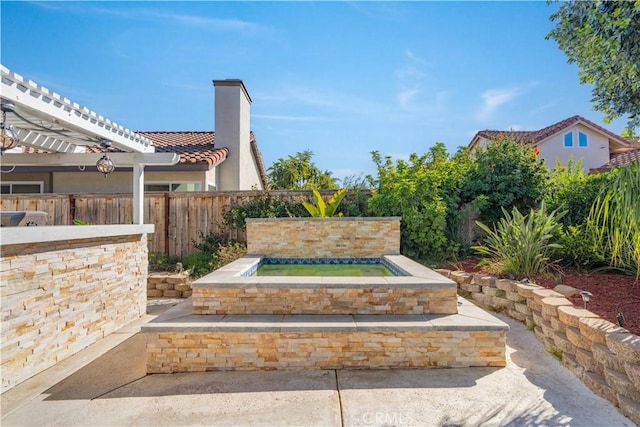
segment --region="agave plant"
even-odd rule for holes
[[[502,208],[504,216],[496,225],[495,229],[491,229],[481,222],[475,222],[486,233],[485,244],[472,247],[480,254],[489,256],[493,262],[500,266],[503,273],[509,273],[519,276],[531,276],[545,272],[549,266],[551,250],[561,246],[555,243],[549,243],[555,233],[562,225],[557,221],[566,213],[557,210],[547,213],[544,201],[538,210],[531,210],[529,214],[523,216],[515,207],[511,213]]]
[[[315,205],[308,202],[302,202],[303,205],[312,217],[334,217],[338,206],[347,192],[347,189],[341,189],[335,192],[329,201],[325,202],[318,190],[312,189],[315,200]]]

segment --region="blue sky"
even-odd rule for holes
[[[279,158],[309,149],[318,168],[333,171],[336,178],[376,172],[370,154],[373,149],[396,158],[407,158],[410,153],[423,153],[438,140],[445,143],[450,152],[469,142],[478,129],[535,130],[577,114],[603,125],[602,115],[591,108],[591,87],[579,84],[576,65],[569,64],[554,40],[544,40],[553,24],[548,18],[559,5],[543,2],[31,2],[1,2],[1,63],[6,67],[135,131],[213,130],[213,79],[242,78],[253,100],[251,126],[256,135],[267,167]],[[627,122],[623,118],[604,127],[619,134]]]

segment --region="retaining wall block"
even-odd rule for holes
[[[502,290],[506,292],[512,292],[517,293],[517,288],[518,282],[508,279],[499,279],[495,281],[495,285],[497,288]]]
[[[480,285],[472,284],[474,283],[470,283],[468,284],[461,284],[460,283],[459,288],[467,292],[474,293],[481,293],[482,289]]]
[[[621,372],[625,371],[624,362],[616,357],[614,353],[610,351],[607,346],[596,342],[592,342],[592,352],[594,358],[602,363],[604,367]]]
[[[619,394],[638,402],[640,401],[640,390],[634,386],[627,376],[626,374],[613,370],[607,369],[605,368],[604,372],[604,376],[607,383],[609,385]]]
[[[619,406],[618,401],[617,395],[614,389],[607,384],[604,377],[595,373],[591,372],[585,372],[582,378],[583,381],[588,388],[598,395],[612,402],[615,406]]]
[[[505,297],[509,300],[515,302],[521,303],[525,301],[526,300],[522,297],[520,295],[517,291],[505,291],[506,293]]]
[[[557,331],[553,334],[552,338],[555,344],[558,349],[562,350],[563,354],[567,354],[576,355],[576,347],[567,340],[566,334]]]
[[[537,289],[533,290],[532,294],[534,302],[541,305],[542,304],[542,300],[546,298],[562,298],[564,297],[560,294],[552,290],[544,288],[539,288],[541,289]]]
[[[531,311],[527,305],[525,304],[527,303],[521,303],[515,302],[514,304],[514,308],[516,311],[525,315],[530,315]]]
[[[493,276],[482,274],[474,274],[473,277],[473,281],[474,283],[483,287],[490,287],[495,288],[495,286],[497,278]]]
[[[471,284],[473,279],[473,275],[469,273],[462,271],[452,271],[449,277],[459,285],[466,284]]]
[[[163,292],[162,290],[154,289],[148,289],[147,292],[147,297],[161,297],[163,296]]]
[[[553,329],[560,332],[564,333],[566,329],[566,325],[559,320],[559,318],[554,316],[549,319],[550,322]]]
[[[623,363],[624,368],[624,372],[626,373],[630,380],[636,388],[640,389],[640,362],[639,360],[637,364],[626,362]],[[623,371],[619,370],[621,372]]]
[[[519,283],[516,285],[517,291],[523,298],[527,298],[528,299],[533,298],[533,291],[539,289],[543,289],[541,286],[533,284],[527,284]]]
[[[558,314],[559,320],[565,324],[575,328],[580,328],[580,318],[598,318],[600,317],[588,310],[571,306],[562,306],[558,308]]]
[[[577,378],[582,379],[586,371],[582,365],[578,364],[577,360],[573,354],[563,353],[562,364],[570,370]]]
[[[549,297],[541,299],[542,306],[541,315],[545,320],[549,320],[553,317],[558,317],[558,307],[563,306],[572,306],[572,303],[564,297]]]
[[[515,310],[509,310],[507,313],[510,317],[515,319],[526,324],[527,316],[524,314]]]
[[[640,363],[640,336],[635,335],[628,332],[615,332],[607,335],[606,342],[607,347],[621,359],[626,362],[636,364]]]
[[[589,372],[593,372],[601,376],[604,376],[604,366],[595,359],[592,352],[576,347],[575,352],[576,361],[585,368],[585,370]]]
[[[569,341],[577,347],[591,352],[591,347],[592,341],[587,338],[581,334],[579,329],[571,327],[572,326],[567,326],[565,332]]]
[[[619,407],[622,413],[631,420],[638,425],[640,425],[640,402],[632,400],[620,395],[617,395]]]
[[[165,291],[166,290],[172,290],[174,289],[174,285],[173,283],[163,282],[161,283],[156,284],[156,289]]]
[[[607,345],[608,347],[607,336],[614,333],[619,333],[626,338],[627,335],[631,335],[627,330],[616,325],[604,319],[598,317],[596,318],[580,318],[579,327],[583,335],[592,341]],[[609,347],[612,351],[616,351]],[[637,340],[639,339],[636,335]]]

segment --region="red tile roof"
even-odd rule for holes
[[[633,163],[640,162],[640,147],[636,147],[628,150],[621,151],[612,155],[609,162],[598,169],[600,171],[606,171],[611,169],[615,167],[619,167],[626,166]]]
[[[497,140],[500,133],[509,138],[513,138],[516,142],[524,144],[535,144],[575,124],[580,123],[597,130],[605,134],[610,138],[622,146],[628,146],[629,142],[624,138],[578,115],[576,115],[536,131],[508,131],[484,130],[477,132],[469,145],[469,148],[477,138],[480,137],[490,140]]]
[[[160,132],[135,132],[144,136],[152,141],[157,153],[169,152],[179,154],[180,158],[179,163],[186,164],[206,163],[210,165],[214,165],[227,157],[228,153],[228,147],[218,148],[214,147],[215,137],[214,132],[210,131],[164,131]],[[95,153],[104,151],[103,147],[95,146],[89,146],[86,151]],[[118,151],[113,148],[108,151]]]

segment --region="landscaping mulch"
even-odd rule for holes
[[[541,286],[551,289],[560,284],[569,286],[594,294],[587,309],[612,323],[618,324],[617,316],[621,312],[624,318],[624,327],[635,335],[640,335],[640,284],[635,277],[608,272],[594,272],[582,273],[570,268],[565,268],[560,272],[544,276],[538,276],[528,279]],[[478,258],[470,258],[456,264],[444,267],[450,269],[459,269],[471,273],[485,273],[500,277],[500,276],[490,271],[487,266],[477,267]],[[584,308],[584,303],[580,295],[567,298],[577,307]]]

